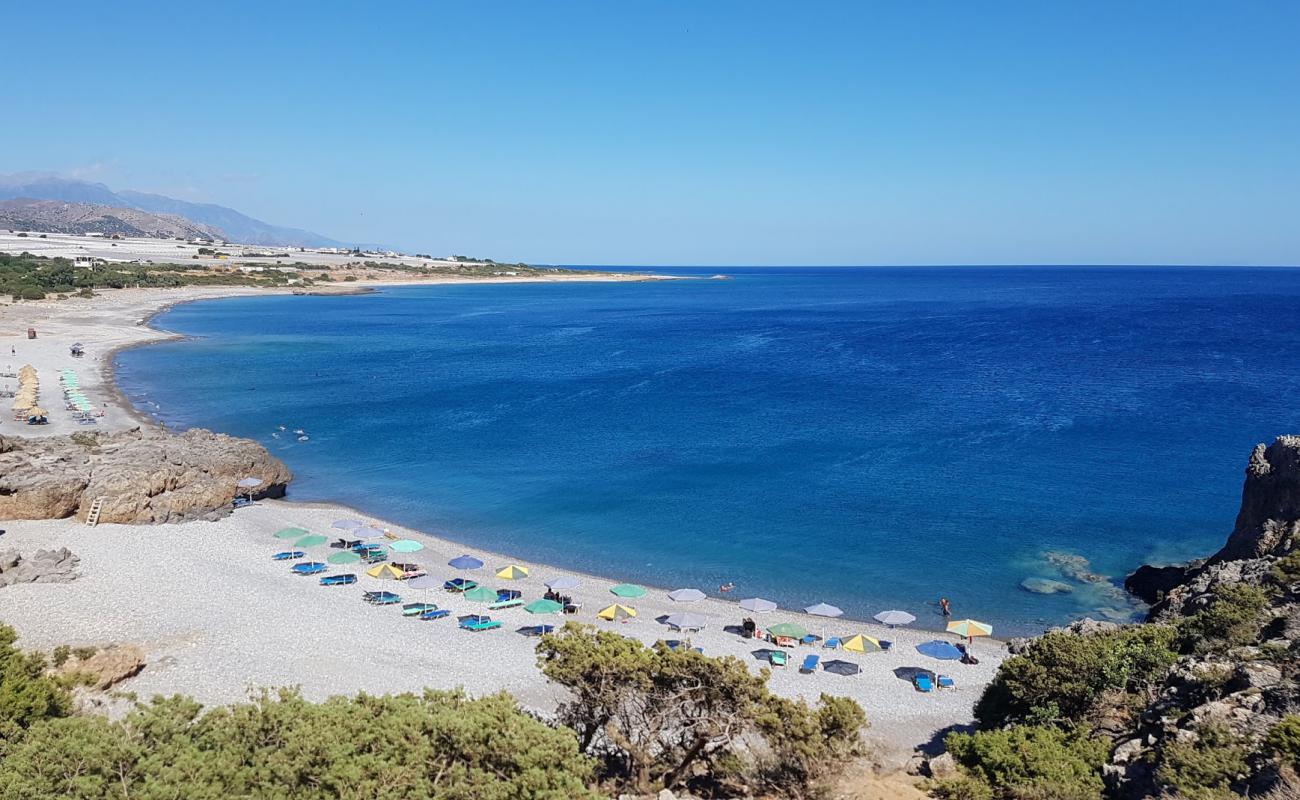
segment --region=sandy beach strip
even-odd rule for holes
[[[673,603],[661,588],[628,602],[640,615],[626,624],[597,621],[596,611],[618,600],[608,588],[621,581],[639,582],[634,570],[599,578],[528,563],[385,522],[361,510],[336,505],[267,500],[217,521],[160,526],[101,525],[92,529],[71,520],[3,522],[0,549],[71,548],[81,559],[81,578],[69,584],[31,584],[0,588],[0,620],[16,627],[27,647],[48,648],[62,644],[135,643],[145,648],[150,666],[123,687],[142,695],[187,693],[206,703],[236,702],[258,687],[300,686],[308,696],[462,687],[475,695],[506,689],[539,714],[552,710],[559,695],[535,667],[534,640],[516,632],[521,627],[570,619],[609,628],[647,642],[685,638],[656,620],[668,614],[687,610],[710,618],[710,626],[689,638],[710,656],[735,655],[756,671],[768,666],[762,652],[770,646],[725,630],[748,615],[733,600],[715,596],[690,604]],[[936,733],[971,721],[971,708],[1003,657],[998,641],[976,640],[977,666],[935,661],[916,653],[916,644],[943,636],[930,631],[814,617],[781,610],[756,617],[762,626],[789,620],[829,636],[862,633],[894,642],[891,652],[851,655],[803,645],[790,652],[790,666],[773,671],[770,683],[775,692],[815,700],[822,693],[852,697],[862,703],[872,723],[871,737],[887,752],[897,756],[929,741]],[[459,575],[445,562],[464,552],[481,558],[487,566],[470,576],[491,587],[519,589],[528,600],[542,596],[546,579],[569,574],[582,583],[569,593],[583,607],[576,617],[535,616],[519,608],[490,613],[505,623],[502,629],[475,634],[456,629],[455,616],[484,609],[447,592],[403,590],[401,583],[368,578],[355,566],[330,568],[363,575],[356,586],[321,587],[316,578],[292,575],[288,564],[270,560],[273,553],[288,547],[271,534],[290,525],[329,535],[331,522],[351,516],[425,544],[425,550],[395,560],[416,561],[441,580]],[[37,366],[52,424],[36,430],[7,419],[0,427],[4,435],[59,434],[83,430],[46,392],[57,392],[58,369],[75,367],[92,402],[114,395],[107,372],[113,348],[154,341],[168,334],[135,324],[169,303],[246,293],[237,289],[125,290],[102,297],[0,308],[0,365],[11,359]],[[405,601],[429,600],[453,611],[452,619],[425,622],[403,617],[397,607],[369,607],[360,597],[367,588],[399,591]],[[799,664],[809,653],[855,662],[863,671],[851,678],[826,672],[800,673]],[[918,668],[952,675],[957,688],[925,694],[915,691],[909,677]],[[97,429],[112,430],[139,424],[132,410],[114,398]],[[494,578],[495,570],[511,563],[528,567],[530,576],[517,582]],[[74,360],[66,349],[75,340],[87,345],[87,357]],[[30,323],[41,326],[36,341],[18,336]],[[321,559],[335,551],[322,546],[311,553]],[[455,532],[455,539],[472,540],[472,532]]]

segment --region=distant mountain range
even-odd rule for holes
[[[192,222],[184,217],[168,214],[155,214],[133,208],[58,200],[34,200],[27,197],[9,200],[0,200],[0,228],[57,233],[80,234],[100,233],[106,235],[139,236],[159,238],[209,239],[216,240],[228,238],[225,232],[216,227]]]
[[[167,217],[178,217],[198,228],[214,228],[230,241],[250,244],[305,247],[348,247],[352,245],[310,231],[274,225],[248,216],[233,209],[213,204],[193,203],[161,195],[126,190],[114,191],[103,184],[71,179],[47,173],[20,173],[0,177],[0,200],[28,199],[33,200],[52,200],[95,207],[71,212],[59,212],[55,215],[67,219],[69,214],[97,214],[122,219],[126,216],[120,210],[129,209],[158,216],[152,221],[138,220],[147,226],[167,226]],[[45,212],[54,213],[52,209],[44,208]]]

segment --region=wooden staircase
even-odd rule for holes
[[[94,499],[87,515],[85,524],[90,527],[94,527],[98,524],[103,505],[109,498],[106,496],[101,496]]]

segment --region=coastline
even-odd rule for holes
[[[780,611],[759,619],[762,624],[797,619],[813,632],[861,632],[895,641],[894,651],[847,658],[862,665],[863,674],[848,679],[823,673],[802,676],[793,665],[772,675],[772,687],[781,693],[813,699],[822,691],[854,697],[862,703],[876,727],[872,737],[889,752],[902,756],[946,728],[970,722],[972,704],[1003,658],[997,640],[976,643],[979,666],[948,665],[919,657],[912,646],[936,635],[921,628],[890,630],[874,622],[812,618],[800,612]],[[522,562],[438,535],[387,523],[365,512],[332,502],[261,501],[218,522],[163,527],[103,525],[93,539],[129,538],[137,558],[147,559],[157,536],[208,537],[215,531],[230,545],[217,552],[201,551],[201,557],[180,571],[200,576],[239,556],[256,577],[239,585],[259,594],[301,590],[304,604],[314,604],[321,596],[342,597],[291,575],[268,559],[279,543],[268,535],[279,527],[296,524],[327,534],[330,520],[354,516],[425,543],[427,552],[413,556],[442,578],[447,557],[469,551],[493,567]],[[86,577],[64,586],[11,587],[5,591],[16,600],[5,616],[32,646],[104,642],[105,627],[91,624],[76,609],[117,596],[114,608],[133,608],[143,601],[125,581],[110,577],[125,568],[118,553],[87,548],[86,529],[69,520],[11,524],[6,544],[70,547],[84,558]],[[107,300],[97,309],[43,302],[0,308],[0,320],[8,321],[14,308],[44,307],[46,322],[57,322],[56,331],[89,311],[106,337],[77,334],[92,348],[101,337],[113,343],[99,356],[100,393],[113,397],[117,412],[101,429],[119,429],[137,424],[163,428],[128,401],[115,383],[115,354],[126,348],[177,338],[182,335],[152,327],[148,322],[176,304],[264,293],[268,290],[218,287],[174,290],[118,290],[137,295]],[[489,643],[482,668],[504,657],[512,667],[495,676],[491,667],[460,683],[433,680],[422,670],[404,670],[388,691],[415,691],[423,685],[460,686],[477,693],[507,688],[537,713],[546,713],[556,699],[532,664],[530,641],[512,633],[515,626],[560,621],[536,618],[517,609],[500,615],[508,628],[496,639],[472,639]],[[210,704],[240,699],[249,686],[300,684],[310,694],[371,690],[372,684],[334,674],[321,686],[300,674],[287,675],[266,663],[234,670],[215,652],[204,656],[202,687],[155,669],[126,687],[152,692],[187,692]],[[714,596],[686,607],[671,603],[660,588],[650,586],[648,596],[631,602],[642,615],[627,627],[613,626],[647,642],[679,636],[653,618],[674,611],[704,612],[715,624],[691,639],[712,654],[738,655],[759,669],[754,643],[721,630],[746,616],[734,600]],[[180,658],[171,630],[193,616],[202,616],[215,598],[194,590],[195,583],[186,580],[168,596],[180,606],[198,601],[199,608],[137,631],[129,624],[108,634],[147,645],[151,660]],[[541,593],[541,579],[567,574],[583,581],[581,623],[595,623],[593,611],[618,600],[603,589],[618,581],[532,562],[530,577],[518,585],[528,598]],[[916,695],[898,669],[944,669],[958,677],[958,689],[934,697]],[[448,627],[437,629],[396,617],[394,636],[436,634],[454,654],[465,647],[467,635]],[[223,622],[215,619],[186,633],[188,642],[218,640],[233,648],[242,637],[237,631],[213,633]],[[286,644],[267,642],[247,657],[275,661]],[[352,617],[373,618],[350,596],[344,612]],[[43,385],[58,386],[52,365],[42,363]],[[0,434],[31,435],[6,424]],[[71,603],[67,613],[49,613],[61,602]],[[453,599],[454,613],[475,610]],[[818,652],[801,647],[793,655]],[[68,432],[41,430],[42,436]],[[636,582],[634,573],[620,578]]]

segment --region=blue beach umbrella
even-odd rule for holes
[[[932,640],[916,646],[916,650],[923,655],[939,660],[958,660],[962,658],[962,652],[955,646],[952,643],[940,640]]]
[[[347,530],[354,530],[362,527],[365,525],[362,521],[354,519],[340,519],[332,523],[331,527],[336,529]]]
[[[473,570],[483,567],[484,562],[478,559],[468,555],[462,555],[448,561],[448,565],[459,570]]]

